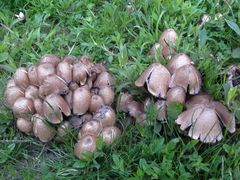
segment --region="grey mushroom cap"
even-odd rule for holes
[[[39,92],[37,87],[32,85],[31,85],[27,87],[25,91],[25,97],[32,100],[37,99],[39,96]]]
[[[13,105],[18,98],[23,97],[24,97],[24,91],[20,88],[16,86],[11,86],[13,87],[10,87],[5,90],[5,94],[4,95],[6,99],[6,103],[7,107],[12,108]]]
[[[90,105],[91,99],[91,95],[88,89],[80,87],[81,88],[76,89],[73,93],[73,113],[77,115],[82,115],[86,113]]]
[[[72,80],[72,64],[69,63],[65,61],[60,62],[57,66],[56,70],[56,74],[68,83],[70,83]]]
[[[47,63],[43,63],[45,64],[40,64],[37,69],[38,78],[38,82],[40,86],[46,78],[47,77],[51,75],[55,74],[55,68],[53,64]]]
[[[74,150],[75,155],[80,159],[84,159],[84,153],[91,153],[97,150],[96,141],[97,143],[97,138],[94,136],[90,135],[86,135],[86,136],[81,137],[75,145]]]
[[[217,115],[214,109],[210,108],[205,105],[197,105],[192,108],[185,111],[181,114],[179,116],[177,120],[176,119],[176,123],[180,125],[181,130],[185,130],[186,128],[190,127],[190,129],[188,133],[188,136],[192,137],[194,139],[201,139],[199,140],[205,143],[214,143],[221,140],[223,136],[219,120]]]
[[[53,65],[55,68],[58,64],[58,63],[62,62],[61,61],[58,57],[52,54],[47,54],[45,55],[40,59],[39,64],[44,64],[48,63]]]
[[[30,84],[28,76],[28,72],[27,68],[21,67],[17,69],[14,75],[14,80],[16,85],[21,88],[24,89],[26,89],[29,85]]]
[[[80,130],[78,135],[78,139],[79,139],[83,136],[88,135],[96,136],[97,137],[100,133],[102,131],[102,127],[99,121],[93,120],[85,122]]]
[[[43,110],[43,104],[42,100],[38,98],[39,99],[34,99],[33,101],[34,107],[36,111],[36,113],[43,117],[44,117]]]
[[[47,120],[53,124],[58,124],[62,122],[63,120],[63,118],[62,113],[66,115],[66,116],[70,116],[71,115],[71,111],[67,103],[64,99],[64,98],[59,95],[55,94],[50,94],[52,95],[48,95],[44,100],[43,105],[43,111],[44,115],[47,119]]]
[[[33,117],[32,115],[33,128],[33,132],[35,136],[39,138],[40,141],[45,142],[50,142],[48,141],[52,140],[56,133],[56,131],[53,127],[49,127],[51,126],[45,122],[43,117],[37,114],[36,113]]]
[[[131,94],[127,93],[122,93],[124,94],[121,94],[119,102],[119,106],[118,104],[120,110],[127,113],[129,111],[128,108],[128,104],[133,101],[133,98]]]
[[[183,53],[178,53],[180,54],[176,54],[169,62],[167,66],[167,68],[172,75],[176,70],[185,65],[188,65],[193,64],[193,63],[190,57]]]
[[[97,111],[100,107],[104,105],[104,102],[101,96],[97,95],[92,95],[90,104],[89,108],[89,112],[91,112],[92,113]]]
[[[145,112],[143,104],[139,102],[135,101],[131,101],[131,102],[127,104],[127,108],[130,116],[135,117],[133,118],[138,119],[139,116]]]
[[[64,95],[68,93],[69,91],[68,84],[62,78],[55,74],[54,74],[47,77],[46,78],[43,82],[41,86],[39,88],[39,95],[40,97],[44,97],[53,93]]]
[[[171,80],[169,86],[171,88],[178,86],[183,87],[186,92],[189,91],[189,93],[189,94],[194,95],[199,93],[201,88],[202,82],[201,76],[200,72],[193,66],[191,65],[185,65],[174,71],[176,72],[172,75]],[[188,89],[189,87],[189,90]]]
[[[87,70],[84,65],[79,62],[77,64],[76,62],[73,66],[72,73],[73,78],[72,76],[74,82],[78,83],[76,84],[84,85],[86,83],[87,79]]]
[[[93,120],[95,120],[99,121],[102,126],[102,127],[113,126],[115,124],[116,120],[116,115],[113,109],[109,106],[102,106],[101,108],[97,110],[95,114],[93,116]]]
[[[103,137],[103,141],[107,144],[112,144],[115,139],[121,135],[121,132],[119,128],[115,126],[108,126],[110,127],[105,127],[102,132],[101,135]]]
[[[87,72],[88,75],[91,76],[91,68],[94,66],[92,62],[92,58],[90,56],[84,55],[85,56],[81,56],[80,59],[80,63],[86,68]]]
[[[105,105],[111,105],[113,103],[114,99],[114,92],[112,88],[108,86],[103,86],[105,87],[100,87],[99,92],[98,91],[99,96],[101,96],[103,100]]]
[[[98,87],[98,88],[106,86],[113,86],[114,84],[115,83],[113,78],[111,74],[107,72],[102,72],[102,74],[101,72],[97,78],[94,83],[94,87]]]
[[[185,102],[186,97],[186,93],[184,89],[182,87],[176,86],[168,90],[167,94],[167,98],[166,100],[168,105],[171,102],[180,102],[178,103],[184,104]]]
[[[12,107],[12,110],[15,116],[15,117],[20,118],[30,119],[28,118],[35,113],[35,109],[33,103],[33,101],[24,97],[19,97],[21,98],[18,98],[15,102]]]
[[[84,123],[92,120],[93,117],[92,114],[88,113],[83,114],[85,115],[80,116],[72,115],[73,116],[69,117],[69,121],[70,123],[74,129],[79,129],[83,124]]]
[[[28,70],[28,74],[29,80],[31,85],[38,86],[39,84],[38,79],[38,75],[37,68],[38,70],[37,66],[33,65],[29,67]]]
[[[142,86],[146,83],[148,90],[153,96],[157,97],[166,98],[167,91],[168,89],[170,78],[171,77],[170,74],[166,68],[162,65],[158,63],[153,63],[155,64],[150,65],[143,73],[135,82],[135,84],[137,87],[141,87]]]

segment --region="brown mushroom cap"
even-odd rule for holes
[[[36,111],[36,113],[43,117],[44,117],[43,110],[43,104],[42,100],[38,98],[39,99],[34,99],[33,101],[34,107]]]
[[[56,132],[54,128],[49,126],[44,120],[44,118],[37,114],[36,113],[33,117],[32,115],[33,127],[33,132],[35,136],[39,138],[40,141],[44,142],[48,142],[55,136]]]
[[[120,129],[115,126],[108,126],[110,127],[105,127],[102,132],[101,134],[103,138],[103,140],[106,144],[110,144],[113,143],[114,140],[121,135],[121,133]]]
[[[76,57],[69,55],[67,56],[65,56],[62,62],[66,62],[73,65],[74,64],[75,64],[77,60]]]
[[[175,55],[169,62],[167,66],[167,68],[172,75],[176,70],[185,65],[188,65],[193,64],[193,63],[190,57],[183,53],[178,53],[180,54]]]
[[[98,91],[99,96],[101,96],[103,100],[105,105],[111,105],[113,103],[114,99],[114,92],[112,88],[108,86],[103,86],[105,87],[100,87],[99,92]]]
[[[39,93],[38,88],[35,86],[31,85],[27,87],[25,91],[25,97],[32,100],[37,99],[39,96],[38,97]]]
[[[100,107],[104,105],[104,102],[101,96],[97,95],[92,95],[90,104],[89,108],[89,112],[91,112],[92,113],[97,111]]]
[[[114,80],[111,74],[107,72],[104,72],[100,73],[94,83],[94,87],[98,87],[98,88],[106,86],[113,86],[114,84]]]
[[[120,98],[119,103],[119,109],[122,111],[127,113],[129,111],[128,108],[128,104],[133,101],[133,98],[131,94],[127,93],[123,93]]]
[[[47,54],[45,55],[40,59],[39,64],[44,64],[48,63],[53,65],[55,68],[58,64],[58,62],[59,64],[61,60],[56,56],[52,54]]]
[[[167,104],[169,104],[171,102],[178,102],[182,104],[186,103],[185,102],[186,94],[185,90],[182,87],[177,86],[173,87],[174,88],[168,90],[167,95]]]
[[[72,81],[69,85],[69,89],[72,91],[77,90],[75,89],[79,88],[79,85],[77,83],[73,82]]]
[[[73,94],[71,90],[69,90],[68,94],[64,96],[64,98],[68,105],[71,110],[73,108],[72,104],[73,106]]]
[[[195,95],[190,98],[186,103],[186,105],[185,103],[187,109],[189,109],[195,106],[195,105],[204,104],[206,105],[210,103],[213,99],[213,97],[207,94],[198,94],[200,95]]]
[[[43,63],[45,64],[40,64],[37,69],[38,78],[38,82],[40,86],[48,75],[49,76],[55,74],[55,68],[53,64],[47,63]]]
[[[77,115],[82,115],[86,113],[90,105],[91,99],[91,95],[89,91],[85,88],[79,87],[81,88],[76,89],[73,93],[73,113]]]
[[[24,91],[20,88],[16,86],[11,86],[13,87],[10,87],[5,90],[5,94],[4,95],[6,98],[6,103],[7,103],[6,105],[10,108],[12,108],[13,105],[18,98],[23,97],[24,97]]]
[[[86,83],[87,79],[87,70],[83,64],[79,62],[75,64],[74,63],[72,72],[73,80],[73,81],[77,83],[78,84],[84,85]]]
[[[135,118],[136,119],[142,114],[145,112],[144,109],[144,107],[142,103],[135,101],[131,101],[131,102],[127,104],[127,108],[130,115],[131,116]]]
[[[91,68],[94,66],[92,62],[92,58],[90,56],[84,55],[85,56],[81,56],[80,59],[80,63],[84,66],[87,71],[87,74],[90,75],[91,75]]]
[[[83,136],[88,135],[96,136],[97,137],[100,133],[102,131],[102,127],[99,121],[93,120],[85,122],[80,130],[78,135],[78,139],[79,139]]]
[[[178,37],[177,32],[176,34],[175,30],[170,28],[171,29],[167,29],[161,34],[160,39],[159,41],[162,46],[175,45],[176,41],[176,40]]]
[[[27,133],[25,134],[30,134],[32,132],[33,128],[33,123],[30,121],[26,119],[22,118],[18,118],[16,122],[16,125],[18,129],[22,132]]]
[[[43,105],[43,111],[44,115],[47,119],[47,120],[53,124],[58,124],[62,122],[63,118],[62,114],[63,112],[66,116],[70,116],[71,115],[71,111],[66,101],[60,95],[54,94],[50,94],[52,95],[48,95],[44,100]]]
[[[162,65],[158,63],[153,63],[155,64],[150,65],[139,78],[135,81],[135,85],[138,87],[139,87],[143,86],[145,82],[146,82],[148,90],[152,95],[157,97],[166,98],[166,96],[169,84],[170,78],[170,74],[166,68]]]
[[[177,124],[182,125],[179,127],[183,130],[191,126],[188,135],[193,138],[196,139],[200,138],[200,141],[207,143],[211,143],[210,142],[214,143],[222,139],[222,132],[219,120],[217,115],[214,109],[209,108],[205,105],[196,105],[190,109],[185,111],[181,114],[179,116],[177,120],[176,121]]]
[[[29,67],[28,70],[28,74],[29,80],[31,85],[38,86],[39,85],[38,78],[37,66],[33,65]]]
[[[72,80],[72,65],[69,63],[65,61],[60,62],[57,66],[56,70],[56,74],[68,83],[70,83]]]
[[[24,97],[19,97],[21,98],[18,98],[15,102],[12,107],[13,112],[15,116],[15,117],[20,118],[24,118],[29,119],[29,116],[35,113],[34,104],[33,106],[33,101]]]
[[[14,75],[14,80],[16,85],[21,88],[24,89],[25,89],[29,86],[30,82],[29,81],[27,68],[21,67],[17,69]]]
[[[199,93],[201,88],[202,83],[201,76],[200,72],[193,66],[191,65],[185,65],[176,70],[174,74],[172,75],[171,80],[169,86],[171,88],[178,86],[183,87],[186,92],[187,92],[189,86],[189,94],[193,94],[192,95]]]
[[[80,159],[83,159],[84,157],[84,153],[89,152],[93,152],[97,150],[96,143],[97,140],[95,136],[87,135],[82,137],[81,137],[75,145],[74,150],[75,155]]]
[[[7,89],[12,87],[16,87],[17,85],[15,83],[14,79],[12,77],[7,83],[6,87],[5,88]]]
[[[97,110],[93,117],[93,120],[96,120],[100,122],[102,126],[102,127],[113,126],[115,124],[116,120],[116,115],[113,109],[109,106],[102,106],[101,108]]]

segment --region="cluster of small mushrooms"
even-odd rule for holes
[[[96,144],[97,137],[101,136],[104,142],[108,144],[112,143],[114,139],[118,137],[121,133],[120,129],[115,126],[116,118],[115,111],[110,107],[114,100],[114,80],[110,73],[107,72],[103,64],[93,64],[91,58],[87,56],[82,56],[79,61],[75,57],[67,56],[62,60],[54,55],[47,54],[41,58],[37,64],[29,67],[21,67],[17,69],[12,79],[9,80],[5,91],[6,104],[8,108],[12,109],[13,113],[16,118],[16,125],[19,130],[29,135],[33,135],[43,142],[49,142],[55,137],[56,140],[60,141],[71,132],[72,129],[80,129],[78,136],[78,140],[75,146],[75,155],[82,159],[84,152],[92,152],[97,149]]]
[[[150,103],[154,104],[154,107],[158,113],[157,119],[162,120],[166,118],[166,111],[170,102],[178,102],[185,105],[186,110],[178,116],[175,122],[179,125],[181,130],[185,130],[188,129],[188,136],[194,139],[200,139],[201,142],[208,143],[215,143],[223,138],[221,125],[224,125],[230,133],[235,132],[235,118],[222,103],[213,100],[213,97],[205,93],[201,92],[202,81],[200,72],[196,68],[190,57],[183,53],[175,53],[176,48],[175,48],[177,37],[177,33],[172,29],[167,29],[162,34],[159,42],[154,45],[150,52],[151,55],[155,56],[158,50],[160,52],[162,57],[168,60],[167,68],[159,63],[153,63],[145,70],[135,82],[135,86],[140,87],[146,86],[149,93],[155,97],[155,101],[149,98],[146,99],[144,103],[138,102],[134,100],[131,94],[127,93],[123,93],[120,99],[119,106],[122,111],[130,114],[137,122],[142,124],[146,123],[146,115],[147,107]],[[171,54],[175,54],[173,58]]]

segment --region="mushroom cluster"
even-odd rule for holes
[[[224,125],[230,133],[235,132],[235,118],[221,102],[214,101],[212,97],[201,92],[202,79],[200,73],[189,56],[183,53],[175,53],[172,58],[172,53],[166,53],[164,47],[168,47],[167,42],[171,42],[172,45],[176,44],[177,34],[173,29],[168,29],[161,34],[159,46],[162,57],[169,60],[166,67],[159,63],[153,63],[145,70],[135,82],[135,86],[140,87],[146,87],[149,93],[156,99],[155,103],[148,98],[142,103],[133,100],[133,97],[127,93],[122,94],[119,105],[120,109],[124,112],[126,112],[136,119],[136,122],[142,123],[146,122],[146,107],[149,103],[154,103],[154,107],[157,112],[158,112],[157,119],[160,120],[166,119],[166,111],[170,102],[176,102],[180,103],[186,107],[186,111],[179,115],[175,122],[179,125],[181,130],[185,130],[189,128],[188,136],[192,137],[194,139],[200,139],[201,142],[208,143],[213,143],[222,139],[222,130],[221,125]],[[156,45],[151,50],[151,54],[155,54]]]
[[[75,153],[80,159],[85,151],[93,152],[96,148],[96,140],[98,136],[102,136],[104,141],[109,145],[122,132],[115,126],[116,118],[115,111],[110,107],[114,100],[114,80],[103,64],[94,64],[89,56],[82,56],[79,60],[72,56],[67,56],[62,60],[55,55],[47,54],[41,58],[37,64],[29,67],[21,67],[17,69],[12,79],[9,80],[5,91],[6,105],[8,108],[12,109],[13,113],[16,118],[16,126],[20,131],[29,135],[33,135],[43,142],[48,142],[54,138],[60,142],[72,129],[80,129],[78,137],[78,141],[75,147]]]

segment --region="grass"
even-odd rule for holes
[[[179,33],[178,52],[184,52],[191,56],[203,75],[203,89],[228,106],[238,118],[236,122],[240,123],[239,103],[239,89],[229,87],[226,80],[226,72],[228,65],[239,63],[240,34],[238,25],[240,24],[240,4],[239,0],[224,1],[214,0],[209,2],[204,0],[197,1],[137,0],[130,1],[114,0],[110,1],[90,0],[75,1],[71,0],[0,0],[0,7],[0,74],[1,92],[3,92],[7,78],[11,76],[17,67],[33,64],[43,55],[47,53],[52,53],[62,57],[69,54],[79,57],[80,55],[87,54],[92,56],[96,62],[106,62],[109,69],[113,74],[116,80],[116,98],[121,91],[129,91],[141,101],[146,94],[144,90],[134,87],[133,83],[140,73],[151,63],[156,61],[149,57],[148,53],[152,45],[157,42],[162,31],[167,28],[172,27]],[[120,112],[117,113],[118,121],[125,124],[125,130],[121,138],[109,147],[104,146],[99,142],[100,150],[86,161],[77,160],[73,153],[73,147],[75,140],[71,137],[62,144],[55,142],[45,144],[32,137],[23,135],[16,130],[11,112],[4,108],[1,98],[0,113],[0,167],[0,179],[132,179],[240,179],[240,133],[239,128],[233,135],[226,132],[223,141],[213,145],[207,145],[188,138],[181,133],[173,122],[179,111],[179,106],[173,106],[168,112],[170,116],[167,122],[162,124],[155,122],[154,113],[149,110],[148,117],[154,121],[153,126],[142,127],[130,125],[128,116]],[[202,14],[208,14],[213,18],[201,28],[197,27]],[[21,23],[13,16],[21,11],[26,15],[26,21]],[[132,13],[126,10],[127,4],[131,4],[133,8]],[[223,16],[217,20],[213,17],[220,12]]]

